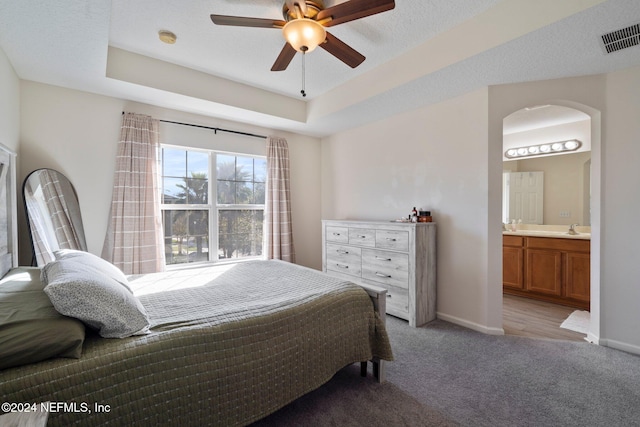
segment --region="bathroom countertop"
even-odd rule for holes
[[[589,233],[580,232],[574,235],[570,234],[566,231],[535,230],[528,230],[524,230],[508,231],[503,231],[503,235],[534,237],[559,238],[572,239],[587,240],[591,240],[591,234]]]

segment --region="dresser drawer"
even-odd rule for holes
[[[326,244],[326,269],[346,274],[357,276],[361,276],[361,249],[357,247],[346,246],[334,244]]]
[[[387,306],[387,312],[398,317],[407,318],[409,311],[409,298],[407,289],[400,288],[392,286],[387,286],[387,300],[386,298]]]
[[[362,246],[375,247],[376,245],[376,239],[375,241],[376,232],[374,229],[354,228],[349,228],[348,233],[349,239],[349,243]]]
[[[333,242],[344,243],[348,243],[349,236],[348,232],[348,228],[346,227],[326,226],[326,241]]]
[[[341,219],[339,220],[322,220],[323,260],[322,269],[329,275],[358,284],[373,285],[389,290],[385,300],[388,313],[408,321],[409,325],[413,327],[420,326],[436,318],[436,284],[435,269],[436,223],[397,223],[386,221],[361,221]]]
[[[406,231],[378,230],[376,230],[376,248],[399,250],[400,251],[405,251],[405,252],[409,250],[409,233]]]
[[[378,282],[384,284],[408,289],[409,271],[408,255],[400,253],[370,249],[362,249],[362,277],[365,279]]]

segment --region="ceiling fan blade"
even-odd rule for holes
[[[214,24],[219,25],[237,26],[246,27],[275,28],[281,28],[287,23],[282,20],[267,19],[244,17],[230,16],[210,14],[210,17]]]
[[[395,0],[351,0],[320,11],[315,18],[316,21],[321,21],[327,19],[331,19],[322,25],[328,27],[333,26],[390,10],[395,8]]]
[[[355,68],[365,60],[365,57],[342,41],[336,37],[327,32],[326,35],[326,41],[320,44],[319,46],[352,68]]]
[[[297,51],[288,43],[286,43],[276,60],[271,69],[271,71],[282,71],[286,69],[294,57]]]

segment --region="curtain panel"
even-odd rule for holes
[[[265,200],[265,211],[264,230],[266,259],[278,259],[294,263],[295,259],[291,215],[289,154],[288,145],[286,139],[269,136],[267,140],[267,188]]]
[[[126,113],[123,117],[116,162],[110,217],[102,254],[103,258],[111,262],[118,267],[126,274],[140,274],[164,271],[165,267],[164,248],[162,230],[162,218],[160,209],[158,169],[159,137],[159,121],[148,116]]]

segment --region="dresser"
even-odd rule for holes
[[[332,220],[322,220],[323,271],[333,276],[359,283],[378,286],[387,289],[387,313],[408,321],[411,326],[420,326],[436,318],[436,223],[407,223],[376,221]]]

